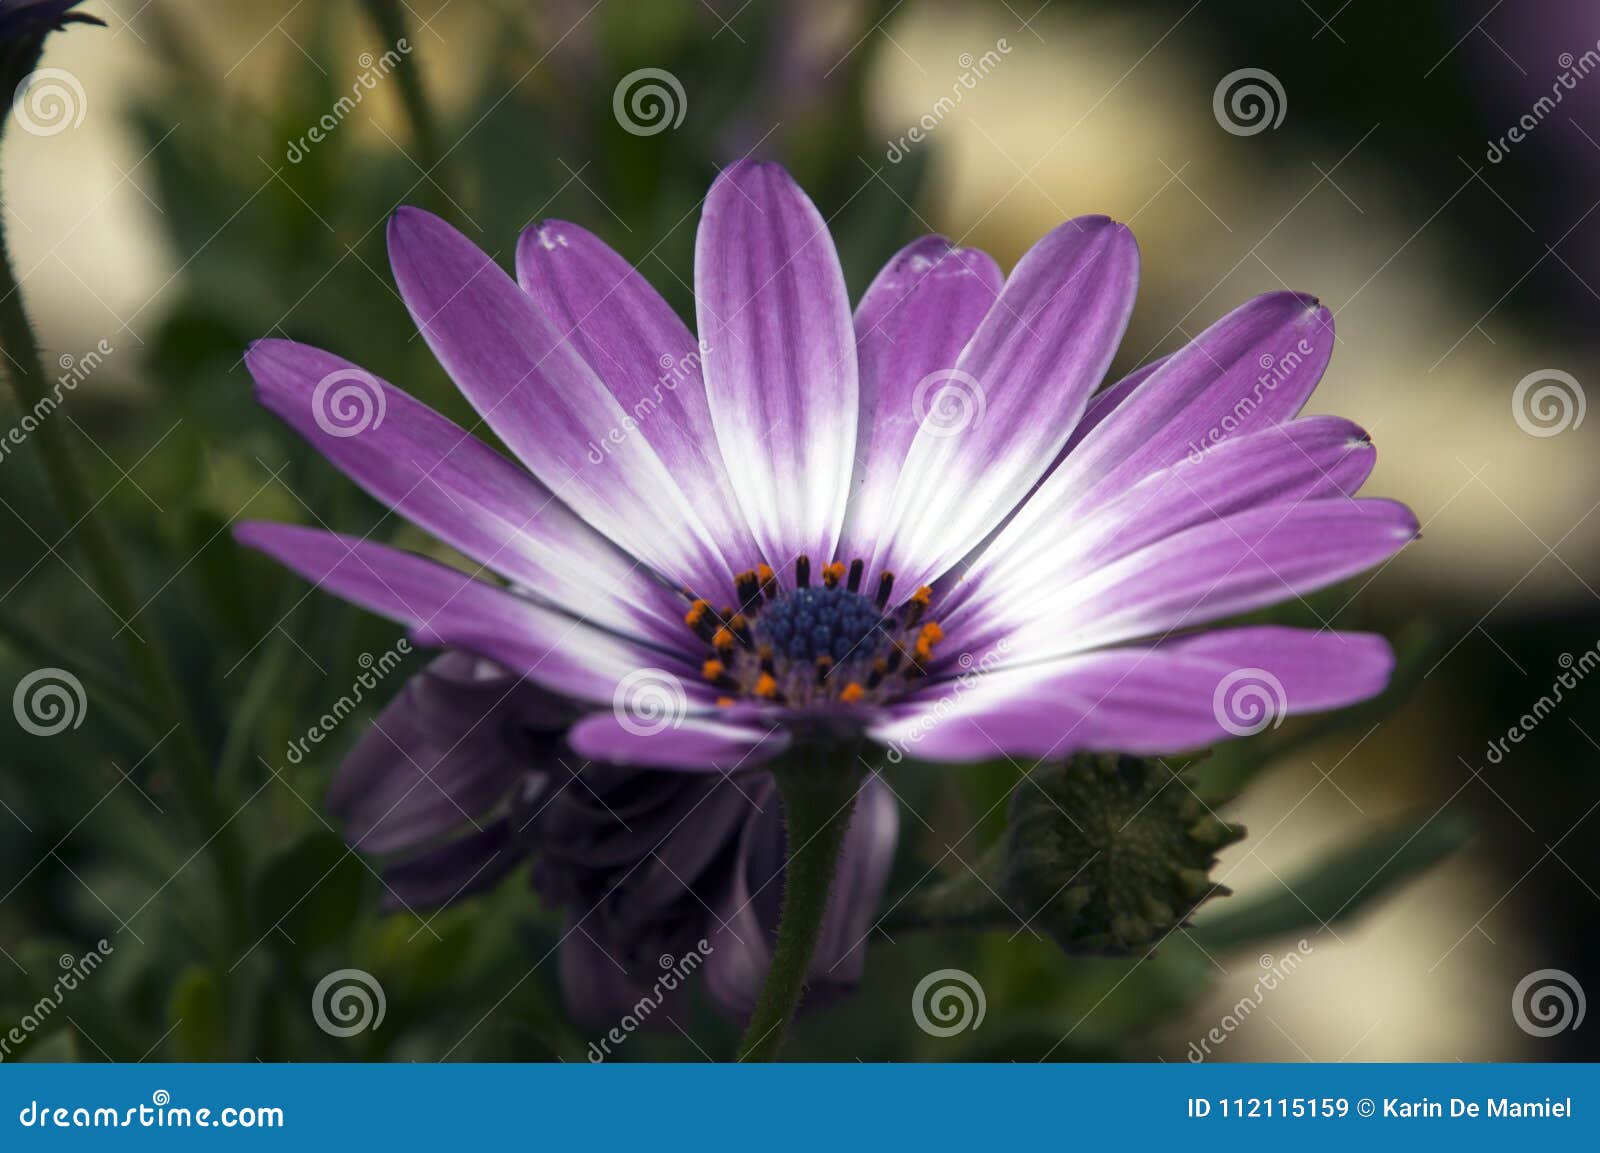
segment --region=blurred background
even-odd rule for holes
[[[1338,719],[1294,721],[1220,751],[1205,772],[1247,790],[1228,810],[1251,831],[1217,872],[1237,892],[1146,960],[1070,959],[1030,933],[876,935],[861,994],[801,1018],[790,1056],[841,1059],[1189,1059],[1204,1036],[1209,1060],[1550,1060],[1600,1056],[1600,1025],[1544,1029],[1515,996],[1528,974],[1558,969],[1570,1000],[1600,988],[1600,676],[1583,679],[1600,657],[1600,418],[1583,419],[1600,299],[1600,5],[1586,1],[972,0],[408,0],[386,27],[358,0],[88,0],[107,27],[54,35],[42,63],[68,77],[66,119],[6,127],[0,172],[12,260],[50,366],[71,381],[59,411],[143,606],[132,626],[171,644],[244,861],[245,908],[218,898],[211,842],[184,814],[149,719],[131,698],[116,620],[78,574],[76,526],[54,509],[30,444],[0,455],[0,686],[19,686],[40,667],[72,669],[88,696],[64,732],[0,725],[0,1031],[29,1017],[60,975],[105,939],[112,954],[5,1059],[582,1059],[590,1038],[563,1019],[550,950],[560,923],[518,878],[427,920],[380,911],[378,883],[321,816],[321,796],[361,717],[296,764],[284,751],[398,634],[234,548],[226,527],[239,518],[287,519],[363,533],[380,512],[252,402],[240,355],[249,339],[285,335],[339,352],[460,419],[463,406],[409,323],[387,270],[381,224],[400,202],[441,211],[506,265],[522,228],[542,216],[580,221],[633,260],[688,318],[697,207],[718,165],[750,152],[788,163],[829,220],[854,296],[893,250],[929,230],[990,250],[1006,266],[1062,218],[1104,212],[1130,224],[1142,248],[1141,298],[1113,375],[1176,348],[1250,295],[1286,287],[1314,292],[1335,312],[1339,345],[1312,408],[1356,419],[1380,449],[1369,492],[1404,499],[1423,521],[1424,539],[1388,565],[1281,617],[1388,633],[1403,659],[1390,696]],[[957,775],[901,766],[892,782],[908,804],[891,896],[977,856],[999,828],[979,819],[1015,779],[1003,764]],[[316,1028],[308,1003],[320,977],[343,966],[373,972],[388,994],[383,1027],[345,1039]],[[917,1028],[908,999],[923,973],[965,968],[987,993],[983,1025],[946,1039]],[[697,1004],[677,1029],[630,1039],[625,1057],[699,1060],[731,1051],[734,1029]],[[669,73],[666,114],[629,104],[625,79],[641,68]],[[423,538],[391,518],[379,536],[419,548]],[[219,946],[223,925],[243,923],[248,953]],[[1263,994],[1260,979],[1293,953],[1292,972]],[[7,392],[0,424],[22,419]]]

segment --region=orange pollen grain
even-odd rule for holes
[[[702,666],[702,676],[709,681],[717,681],[726,671],[726,667],[721,660],[714,659],[707,659]]]
[[[777,695],[777,682],[771,674],[763,673],[757,681],[754,690],[754,694],[759,697],[770,699]]]
[[[853,704],[858,702],[864,697],[864,689],[858,682],[850,682],[840,691],[839,700],[846,704]]]

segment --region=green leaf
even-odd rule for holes
[[[78,1045],[76,1036],[68,1027],[53,1033],[30,1045],[20,1060],[30,1063],[76,1063],[85,1059]]]
[[[1343,922],[1374,901],[1425,871],[1464,844],[1472,831],[1467,821],[1437,814],[1403,819],[1337,850],[1263,896],[1233,904],[1225,912],[1206,918],[1192,931],[1195,938],[1207,949],[1231,949],[1265,938],[1309,931]]]
[[[258,932],[289,945],[301,956],[342,937],[360,912],[364,870],[352,852],[336,835],[317,829],[269,860],[257,880]]]
[[[192,966],[179,977],[170,998],[169,1017],[173,1023],[171,1041],[174,1058],[184,1061],[216,1061],[226,1059],[226,1014],[222,987],[213,970],[203,966]]]

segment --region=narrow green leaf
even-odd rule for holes
[[[1423,872],[1463,845],[1472,831],[1465,820],[1436,814],[1403,819],[1337,850],[1256,899],[1236,902],[1224,911],[1204,919],[1192,932],[1206,949],[1231,949],[1265,938],[1312,931],[1343,922],[1367,906]]]
[[[320,829],[309,834],[269,860],[256,881],[257,932],[291,948],[302,957],[322,945],[342,937],[359,913],[365,871],[350,849],[337,836]]]
[[[170,999],[169,1017],[173,1024],[170,1039],[173,1056],[182,1061],[217,1061],[226,1059],[226,1016],[223,990],[214,972],[205,966],[193,966],[181,974]]]

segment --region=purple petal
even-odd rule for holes
[[[639,1000],[651,994],[650,981],[636,982],[630,979],[624,966],[603,947],[581,921],[575,920],[564,928],[559,953],[559,974],[564,1003],[575,1024],[582,1028],[599,1030],[620,1025],[623,1017],[630,1014]],[[647,1027],[664,1027],[673,1005],[664,1004],[641,1024]],[[671,1001],[683,996],[681,991]]]
[[[1332,314],[1310,296],[1289,291],[1261,295],[1232,312],[1157,367],[1083,439],[1022,510],[997,546],[1004,547],[1005,539],[1032,532],[1044,521],[1059,522],[1076,509],[1105,500],[1143,477],[1232,437],[1284,422],[1297,414],[1319,381],[1331,355],[1334,340]]]
[[[894,498],[892,538],[880,543],[875,566],[895,572],[907,592],[939,575],[976,546],[1029,492],[1061,450],[1114,355],[1132,310],[1138,277],[1138,251],[1129,230],[1103,217],[1084,217],[1057,227],[1026,254],[1007,280],[1000,297],[965,347],[941,396],[932,401],[908,455]]]
[[[626,709],[589,715],[572,728],[568,741],[579,755],[598,761],[703,772],[731,772],[756,767],[787,749],[789,739],[787,731],[775,725],[760,726],[692,716],[628,715]]]
[[[530,836],[537,848],[534,882],[543,897],[567,911],[570,935],[563,947],[564,982],[570,1005],[581,1018],[626,988],[640,990],[611,1015],[612,1022],[663,974],[662,957],[684,961],[709,936],[712,907],[731,882],[743,829],[772,797],[776,783],[764,772],[739,779],[591,763],[575,769],[565,781],[552,777],[553,792],[528,798]]]
[[[736,500],[717,443],[702,374],[702,350],[684,323],[649,283],[629,263],[592,234],[573,224],[548,220],[523,232],[517,251],[518,281],[636,422],[637,430],[668,468],[730,563],[753,566],[757,550]]]
[[[707,197],[697,237],[695,274],[698,326],[706,350],[704,369],[709,402],[720,448],[742,509],[766,561],[780,573],[788,571],[798,556],[807,555],[818,567],[833,557],[842,525],[854,459],[858,413],[858,374],[849,303],[837,254],[822,216],[786,172],[777,165],[740,162],[720,173]]]
[[[1148,362],[1094,395],[1087,404],[1083,416],[1075,427],[1056,464],[1075,448],[1083,439],[1137,390],[1140,385],[1166,363],[1170,356],[1163,356]]]
[[[874,737],[924,760],[957,761],[1003,754],[1043,759],[1091,749],[1147,755],[1182,752],[1277,725],[1285,715],[1336,709],[1373,696],[1384,689],[1393,667],[1392,653],[1382,637],[1350,633],[1320,633],[1272,626],[1220,631],[1146,648],[1112,649],[992,675],[955,700],[921,705],[874,732]]]
[[[390,254],[399,291],[435,355],[488,425],[559,499],[612,540],[683,586],[721,591],[730,587],[730,571],[671,472],[644,437],[634,434],[635,421],[593,372],[575,345],[494,262],[443,220],[409,207],[396,212],[389,224]]]
[[[1228,438],[1286,421],[1299,412],[1321,378],[1334,348],[1332,312],[1304,293],[1278,292],[1257,297],[1223,318],[1166,361],[1073,456],[1066,466],[1079,482],[1093,481],[1098,492],[1172,463],[1191,451],[1202,451]]]
[[[502,819],[402,861],[386,865],[382,873],[387,890],[383,902],[388,908],[413,911],[445,908],[464,898],[491,888],[524,859],[525,855],[515,842],[509,824]]]
[[[1113,500],[1054,536],[1039,533],[979,558],[943,617],[946,628],[957,632],[976,619],[987,623],[986,637],[1025,622],[1057,590],[1094,569],[1181,532],[1262,506],[1297,504],[1304,501],[1352,494],[1366,478],[1375,460],[1375,450],[1360,427],[1336,417],[1318,415],[1228,440],[1195,460],[1185,459],[1142,480]]]
[[[469,654],[451,652],[438,657],[401,689],[346,756],[330,787],[326,803],[354,847],[378,855],[412,848],[484,816],[504,799],[522,775],[539,767],[536,755],[542,744],[546,755],[554,757],[554,738],[571,718],[571,705]]]
[[[1231,439],[1195,459],[1187,459],[1149,476],[1089,517],[1082,527],[1079,545],[1085,562],[1103,563],[1196,526],[1265,505],[1296,505],[1306,501],[1353,495],[1371,472],[1377,455],[1366,432],[1350,421],[1331,416],[1313,416]]]
[[[1190,529],[1104,565],[1092,567],[1017,615],[1030,618],[1007,639],[1010,661],[1040,660],[1168,632],[1283,601],[1338,582],[1391,557],[1418,534],[1417,520],[1407,507],[1387,500],[1337,498],[1257,508]]]
[[[1140,383],[1102,414],[1099,423],[1071,450],[975,559],[968,575],[994,567],[1020,568],[1043,541],[1059,537],[1062,527],[1082,521],[1086,511],[1108,503],[1147,476],[1238,435],[1264,429],[1293,418],[1317,384],[1332,352],[1332,316],[1311,297],[1282,291],[1260,296],[1235,310],[1182,349],[1139,376]],[[955,587],[943,606],[948,617],[981,585],[970,579]]]
[[[808,1002],[858,983],[864,967],[865,948],[886,884],[898,837],[898,809],[893,794],[876,775],[864,782],[841,851],[838,873],[825,911],[821,933],[808,978]],[[740,867],[724,900],[718,903],[714,917],[713,949],[706,970],[708,992],[734,1018],[747,1018],[752,1012],[771,962],[788,847],[777,812],[751,819],[740,847]]]
[[[449,646],[478,654],[550,690],[596,701],[610,702],[621,679],[635,670],[662,662],[662,655],[580,624],[437,562],[363,540],[284,524],[245,521],[233,531],[239,543],[266,553],[320,587],[409,627],[417,643]],[[705,692],[692,675],[685,676],[688,692],[702,698]]]
[[[257,384],[256,397],[375,498],[454,547],[565,610],[616,631],[674,642],[683,639],[680,604],[635,562],[585,524],[525,472],[436,412],[349,362],[318,349],[288,341],[268,340],[254,343],[245,360]]]
[[[856,467],[839,556],[870,559],[878,541],[888,533],[894,490],[930,398],[938,392],[942,377],[923,385],[930,375],[953,369],[962,350],[998,296],[1004,279],[993,259],[978,250],[954,248],[945,238],[929,235],[902,249],[875,278],[856,309],[855,324],[861,395]]]

